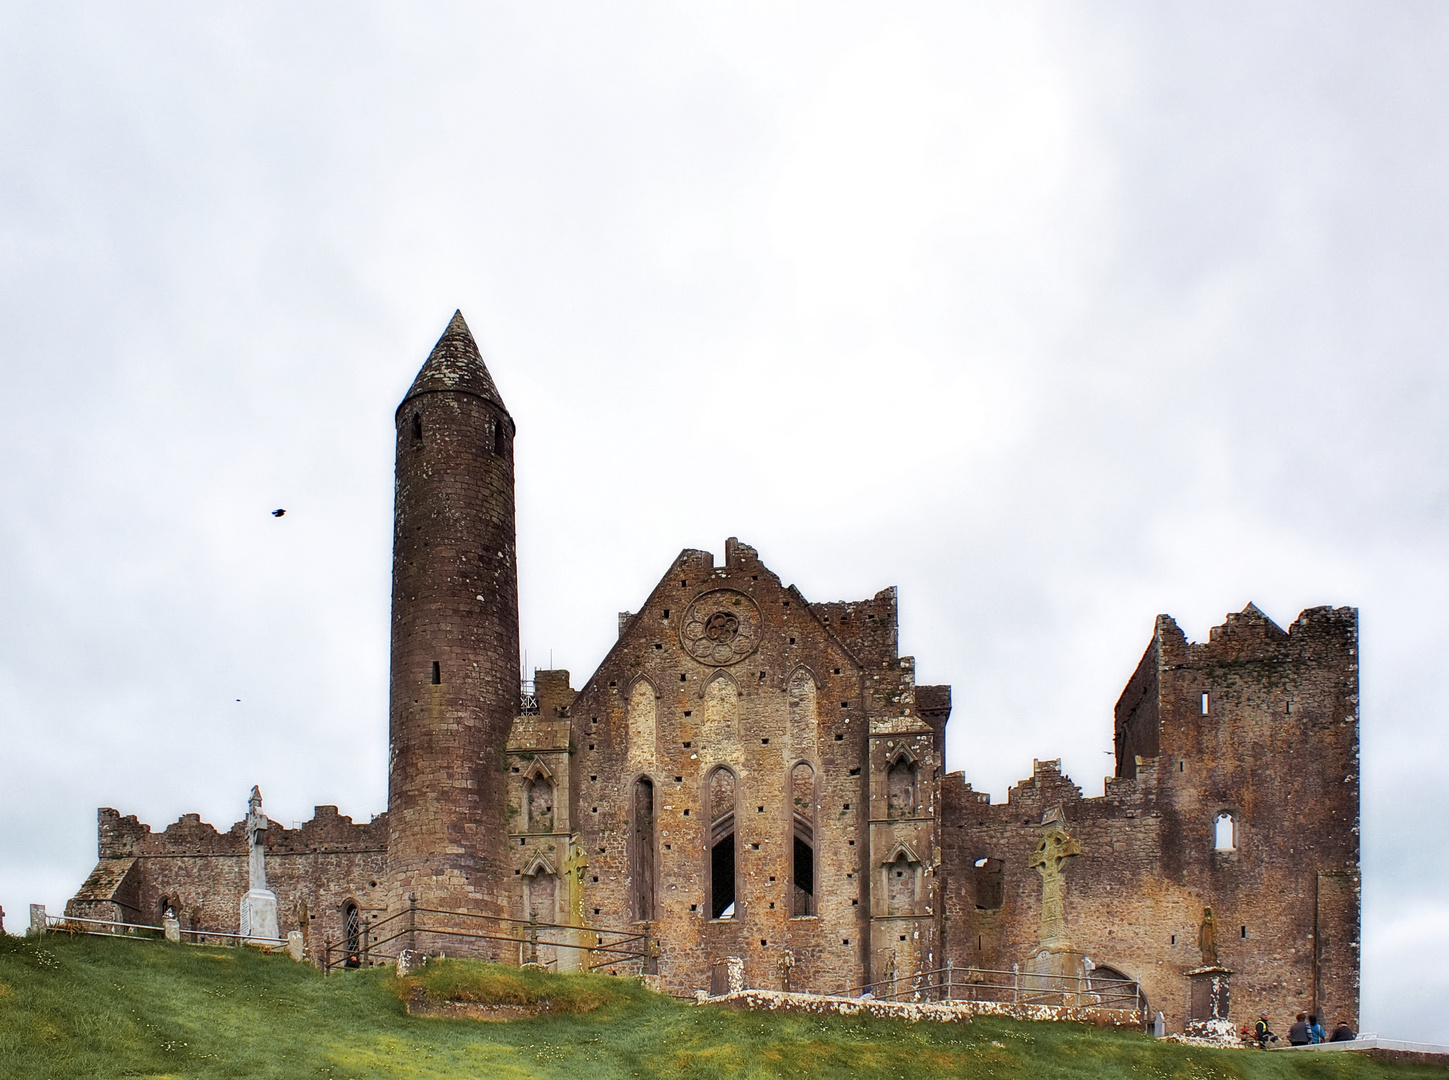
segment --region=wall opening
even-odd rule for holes
[[[1210,709],[1210,697],[1209,692],[1205,691],[1201,694],[1200,704],[1201,706],[1201,715],[1209,715]]]
[[[411,426],[411,432],[413,441],[421,441],[423,434],[423,428],[422,419],[419,413],[415,412],[412,417]]]
[[[494,454],[501,457],[506,455],[506,435],[503,423],[500,420],[494,423],[494,443],[493,450]]]
[[[795,765],[791,773],[793,847],[792,860],[791,916],[816,915],[815,882],[815,772],[811,765],[802,762]]]
[[[988,857],[976,860],[974,865],[975,905],[978,910],[987,911],[996,911],[1002,907],[1004,898],[1004,860]]]
[[[1236,823],[1232,814],[1225,811],[1216,816],[1214,827],[1214,846],[1216,851],[1231,851],[1236,850]]]
[[[441,680],[440,661],[434,660],[431,664],[431,683],[434,685],[441,685]]]
[[[356,968],[361,965],[361,926],[360,913],[357,905],[349,900],[344,904],[343,913],[345,952],[345,967]]]
[[[647,777],[641,777],[633,784],[633,829],[630,855],[632,892],[632,909],[636,921],[652,921],[656,919],[655,811],[653,781]]]
[[[919,771],[916,761],[903,751],[897,755],[887,770],[887,815],[891,818],[907,818],[917,816]]]
[[[708,778],[707,789],[710,810],[709,863],[709,890],[710,918],[715,919],[732,918],[736,912],[736,816],[737,782],[731,769],[721,766],[714,769]]]

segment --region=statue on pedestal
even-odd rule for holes
[[[269,821],[261,811],[262,799],[258,785],[254,786],[251,793],[245,825],[248,847],[249,890],[241,899],[239,932],[249,944],[276,945],[280,937],[277,913],[277,898],[267,887],[265,868],[265,840],[261,835],[269,826]]]

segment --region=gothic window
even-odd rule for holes
[[[814,770],[808,763],[800,762],[792,769],[791,780],[793,837],[791,911],[792,916],[816,915],[815,884],[815,811]]]
[[[1236,824],[1235,819],[1230,812],[1224,811],[1219,814],[1215,820],[1214,831],[1214,846],[1216,851],[1232,851],[1237,849]]]
[[[721,766],[714,769],[707,780],[706,791],[709,802],[709,895],[710,915],[712,919],[732,918],[736,911],[736,779],[731,769]]]
[[[345,967],[358,968],[361,962],[361,920],[358,906],[349,899],[343,906],[343,916],[345,951]]]
[[[524,785],[526,820],[527,832],[552,832],[554,827],[554,802],[556,790],[551,778],[545,769],[536,766],[526,779]]]
[[[989,857],[974,860],[975,907],[982,911],[994,911],[1002,908],[1004,893],[1004,860]]]
[[[655,687],[648,680],[640,678],[631,689],[627,705],[628,735],[627,759],[632,769],[643,770],[653,766],[656,752],[656,737],[657,715]]]
[[[641,777],[634,782],[632,812],[633,826],[630,851],[630,876],[633,898],[632,907],[636,921],[653,921],[656,917],[655,821],[654,784],[649,777]]]
[[[906,818],[916,816],[919,801],[918,796],[919,769],[915,759],[902,749],[892,760],[887,772],[887,813],[889,818]]]
[[[788,701],[791,745],[797,754],[814,756],[818,729],[817,715],[817,694],[815,681],[807,671],[799,669],[791,676],[788,686]]]

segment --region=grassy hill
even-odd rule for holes
[[[0,1075],[10,1080],[135,1077],[240,1078],[566,1078],[846,1077],[903,1080],[925,1077],[1142,1078],[1443,1077],[1443,1069],[1377,1064],[1358,1055],[1296,1055],[1186,1048],[1074,1024],[1025,1023],[983,1019],[967,1025],[777,1016],[681,1004],[621,978],[527,974],[459,960],[429,966],[423,979],[400,981],[384,968],[322,976],[308,966],[248,950],[171,946],[164,943],[51,936],[40,942],[0,937]],[[421,1004],[461,999],[537,1017],[498,1022],[408,1015],[405,998]]]

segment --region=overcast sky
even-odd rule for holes
[[[1284,627],[1307,605],[1361,607],[1365,1029],[1449,1043],[1448,870],[1434,830],[1449,814],[1443,615],[1449,610],[1449,282],[1444,255],[1449,213],[1449,10],[1432,4],[952,5],[86,5],[0,4],[0,768],[0,902],[17,930],[31,901],[60,907],[94,865],[97,805],[162,826],[191,811],[225,830],[260,783],[270,816],[289,825],[329,802],[362,821],[385,808],[393,410],[456,306],[464,310],[516,422],[522,636],[531,666],[569,667],[580,686],[678,551],[740,537],[811,600],[855,599],[900,586],[901,642],[923,681],[955,686],[948,763],[997,800],[1041,758],[1056,758],[1090,796],[1111,770],[1111,708],[1164,611],[1194,639],[1252,600]]]

